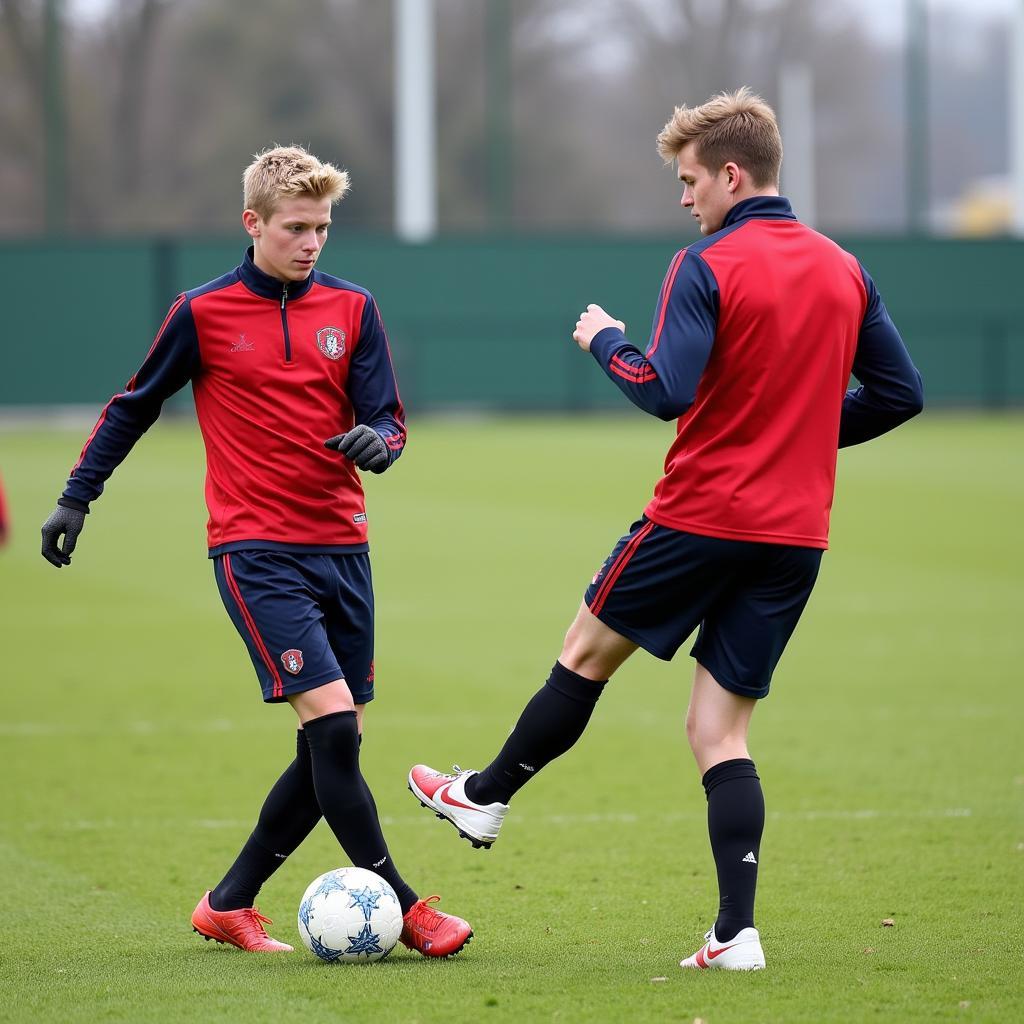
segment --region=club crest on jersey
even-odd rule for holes
[[[282,663],[286,671],[293,675],[297,675],[301,670],[303,666],[303,658],[302,651],[297,649],[290,649],[282,653],[281,658]]]
[[[316,335],[318,348],[328,358],[334,360],[341,358],[345,351],[345,345],[346,335],[344,331],[335,327],[326,327],[319,330]]]

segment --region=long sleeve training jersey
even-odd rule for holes
[[[62,500],[86,507],[101,494],[106,480],[159,415],[163,402],[190,381],[207,457],[205,493],[209,513],[208,540],[211,556],[230,550],[257,548],[331,552],[367,550],[366,505],[360,480],[352,461],[324,447],[325,439],[367,423],[385,439],[392,462],[400,456],[406,441],[404,417],[385,332],[375,300],[364,288],[314,270],[305,281],[284,283],[257,269],[250,249],[241,265],[219,278],[177,297],[136,375],[105,406],[68,480]]]
[[[712,537],[826,548],[838,448],[869,440],[914,416],[924,404],[921,379],[869,275],[854,257],[824,236],[799,223],[784,197],[754,197],[735,204],[721,229],[676,254],[663,281],[647,351],[642,353],[616,328],[606,328],[593,337],[591,352],[611,380],[641,409],[667,420],[678,418],[676,437],[667,454],[664,473],[644,514],[659,525]],[[861,386],[847,391],[852,371]]]

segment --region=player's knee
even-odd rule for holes
[[[697,753],[700,745],[702,736],[698,717],[693,708],[689,708],[687,712],[685,722],[685,729],[689,746],[694,753]]]
[[[567,668],[573,671],[579,671],[575,666],[592,655],[592,644],[588,644],[585,632],[577,619],[570,626],[566,633],[558,660]]]
[[[604,680],[609,678],[610,672],[600,649],[579,632],[571,628],[567,634],[558,661],[567,669],[587,679]]]
[[[598,681],[608,680],[628,657],[636,650],[636,644],[616,633],[591,614],[584,605],[566,634],[559,660],[564,667],[586,678]]]
[[[356,712],[356,706],[350,690],[344,679],[342,678],[312,689],[288,696],[287,698],[302,722],[332,714],[343,712]]]
[[[702,756],[710,754],[727,743],[730,738],[727,732],[721,728],[721,724],[706,716],[700,715],[691,707],[687,713],[685,725],[688,742],[693,753],[700,760]]]

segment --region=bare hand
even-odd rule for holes
[[[601,306],[591,303],[580,316],[573,334],[573,339],[583,351],[589,352],[593,337],[602,330],[609,327],[616,327],[625,334],[625,322],[613,319]]]

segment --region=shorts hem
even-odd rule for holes
[[[287,702],[287,697],[312,690],[338,679],[344,679],[343,675],[332,673],[325,674],[321,673],[321,677],[298,681],[284,686],[282,693],[275,697],[272,691],[263,690],[263,699],[265,703],[280,703]],[[354,704],[366,704],[374,699],[374,691],[371,689],[367,691],[353,691],[350,686]]]
[[[627,626],[602,609],[595,617],[615,632],[636,644],[648,653],[659,659],[667,662],[671,661],[681,645],[671,649],[663,648],[654,645],[642,633]]]
[[[739,696],[761,700],[768,695],[771,683],[759,688],[751,687],[735,681],[716,661],[713,657],[707,657],[705,653],[699,650],[696,643],[690,652],[690,656],[710,673],[718,684],[724,689]]]

